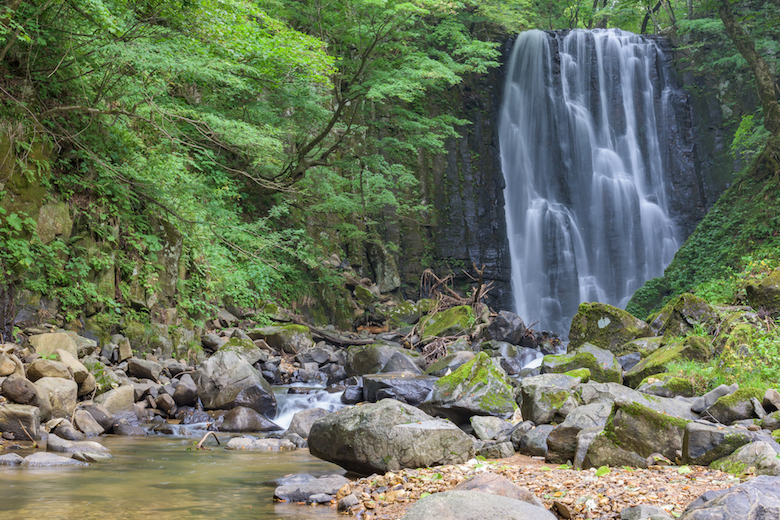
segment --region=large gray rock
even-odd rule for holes
[[[432,418],[420,410],[394,400],[386,399],[376,403],[337,411],[315,422],[309,434],[309,447],[312,454],[318,457],[340,465],[350,471],[366,474],[437,465],[463,463],[474,455],[473,438],[449,422]]]
[[[49,417],[42,417],[42,421],[51,418],[69,418],[73,413],[77,405],[78,389],[78,385],[73,380],[56,377],[44,377],[34,383],[39,394],[41,401],[47,401],[51,408],[51,413]]]
[[[642,456],[636,452],[625,449],[614,442],[613,436],[605,432],[601,432],[590,442],[587,452],[583,459],[582,468],[586,469],[594,467],[609,466],[614,467],[627,466],[643,468],[647,468],[647,458]]]
[[[544,506],[543,502],[531,492],[524,488],[518,486],[503,476],[489,472],[484,472],[476,475],[469,479],[462,482],[453,488],[454,491],[476,491],[492,495],[501,496],[518,500],[543,508]]]
[[[88,437],[104,434],[105,430],[94,418],[90,413],[82,409],[77,409],[74,414],[74,423],[76,427]]]
[[[266,361],[268,358],[268,353],[259,348],[251,339],[244,339],[237,337],[232,337],[228,342],[220,346],[218,351],[226,352],[229,351],[234,353],[253,365],[259,361]]]
[[[720,469],[738,475],[745,473],[748,469],[752,468],[755,474],[760,475],[780,476],[780,455],[775,447],[768,442],[764,441],[759,441],[746,444],[738,449],[730,455],[711,464],[711,468]]]
[[[135,401],[134,397],[134,389],[132,385],[125,385],[108,391],[98,396],[94,399],[94,403],[103,406],[109,414],[116,415],[122,412],[128,412],[133,410],[133,405]]]
[[[399,352],[408,356],[412,355],[411,351],[403,349],[399,344],[394,344],[379,341],[372,344],[364,345],[352,346],[348,348],[345,366],[346,373],[348,377],[370,374],[381,372],[395,354]],[[418,358],[414,358],[416,362],[419,363]]]
[[[485,331],[486,339],[507,342],[518,346],[526,333],[526,328],[523,321],[517,314],[507,311],[500,311],[496,317],[491,322]]]
[[[23,458],[18,454],[10,453],[11,454],[0,455],[0,466],[15,466],[19,465],[23,462]]]
[[[92,441],[72,441],[61,438],[53,434],[49,434],[47,442],[47,451],[61,453],[90,452],[107,452],[110,450],[99,443]]]
[[[25,376],[25,372],[23,364],[19,358],[12,354],[0,353],[0,377],[5,377],[14,374]]]
[[[655,453],[659,453],[671,460],[675,459],[677,451],[683,449],[683,439],[689,420],[669,415],[635,402],[617,401],[614,406],[613,413],[608,422],[605,433],[619,442],[621,448],[638,454],[643,457],[647,457]]]
[[[254,329],[248,333],[249,337],[253,340],[263,339],[268,345],[276,350],[286,353],[294,355],[307,349],[311,348],[314,344],[308,327],[298,325],[289,324],[285,325],[265,327]]]
[[[458,351],[444,356],[429,366],[426,370],[427,374],[439,377],[444,376],[454,371],[461,366],[474,358],[475,354],[470,351]]]
[[[106,433],[110,433],[114,425],[115,419],[112,413],[103,405],[92,402],[87,402],[80,405],[80,409],[85,411],[90,414],[95,421],[103,428]]]
[[[583,404],[591,404],[597,402],[609,402],[634,403],[652,409],[659,413],[690,420],[698,419],[698,415],[692,412],[690,402],[685,399],[650,396],[616,383],[601,383],[590,382],[580,385],[577,392]]]
[[[719,398],[715,403],[708,407],[702,412],[702,416],[706,418],[709,417],[722,424],[730,424],[733,422],[745,419],[750,419],[756,417],[755,409],[751,399],[757,398],[760,401],[763,397],[764,392],[755,388],[739,388],[734,393]]]
[[[453,490],[433,494],[419,500],[413,504],[401,520],[429,520],[434,518],[454,520],[499,519],[506,520],[556,520],[556,516],[551,513],[544,508],[511,498],[473,491],[457,491]]]
[[[271,387],[258,371],[241,355],[231,350],[220,350],[204,362],[195,372],[193,378],[198,388],[198,393],[205,409],[228,409],[238,406],[250,408],[266,416],[275,416],[276,400]]]
[[[66,365],[62,362],[40,358],[33,361],[27,368],[27,378],[34,382],[45,377],[60,378],[71,379],[71,374]]]
[[[552,422],[562,422],[569,413],[576,408],[578,404],[576,396],[573,391],[580,383],[581,379],[560,374],[545,374],[526,378],[521,381],[521,394],[522,400],[521,411],[524,419],[532,421],[537,424],[546,424]]]
[[[80,385],[86,381],[90,375],[89,370],[75,357],[69,352],[59,348],[56,353],[61,363],[65,365],[71,374],[76,383]]]
[[[13,433],[15,440],[38,440],[41,420],[41,416],[39,408],[29,405],[7,404],[0,407],[0,432],[4,432]]]
[[[723,384],[720,385],[714,389],[695,399],[692,404],[692,410],[696,413],[701,413],[707,408],[713,405],[720,398],[734,393],[738,389],[738,385],[736,383],[730,386]]]
[[[243,432],[254,432],[277,431],[281,430],[282,428],[254,410],[239,406],[232,409],[224,415],[223,421],[219,428],[220,431]]]
[[[84,462],[78,461],[68,457],[64,457],[53,453],[43,452],[36,452],[24,458],[20,466],[35,467],[66,466],[87,466],[88,464]]]
[[[289,427],[285,434],[295,434],[304,439],[308,438],[312,425],[318,420],[332,412],[330,412],[321,408],[312,408],[300,411],[294,414]]]
[[[293,451],[297,449],[296,445],[286,439],[260,439],[248,437],[234,437],[227,442],[226,449],[228,450],[267,451]]]
[[[545,356],[542,365],[542,373],[563,373],[577,369],[586,368],[591,371],[591,381],[622,383],[622,367],[613,354],[608,350],[597,347],[589,343],[585,343],[576,349],[566,354]]]
[[[193,406],[196,404],[198,396],[198,391],[197,386],[190,374],[185,374],[180,377],[178,385],[177,385],[173,395],[174,400],[178,406]]]
[[[742,446],[757,441],[765,441],[780,449],[780,445],[773,441],[769,435],[732,427],[721,427],[705,423],[691,422],[685,428],[683,443],[683,459],[685,463],[703,465],[707,465],[718,459],[728,456]]]
[[[780,518],[780,477],[764,476],[759,476],[742,484],[723,490],[707,492],[689,505],[679,520],[772,520]]]
[[[335,496],[339,489],[350,482],[348,478],[338,475],[328,475],[316,479],[285,484],[277,487],[274,492],[274,498],[280,500],[290,502],[300,502],[309,501],[309,497],[318,494],[325,494]]]
[[[395,399],[408,404],[415,406],[425,401],[438,379],[437,377],[420,375],[410,372],[391,372],[389,373],[370,374],[363,377],[363,401],[370,402],[376,402],[385,398]]]
[[[41,356],[53,357],[58,349],[64,350],[70,353],[74,357],[78,358],[78,347],[74,338],[70,335],[66,333],[46,333],[37,335],[30,336],[29,341],[30,346]]]
[[[548,451],[546,457],[546,462],[561,464],[574,461],[578,443],[578,433],[587,428],[604,427],[612,411],[612,405],[608,403],[595,403],[588,405],[580,406],[567,415],[566,419],[551,432],[547,438]]]
[[[540,425],[524,433],[516,443],[513,441],[518,452],[527,455],[545,457],[548,449],[547,444],[548,435],[553,431],[554,426],[550,425]]]
[[[408,372],[417,375],[423,374],[423,372],[413,359],[404,352],[396,351],[390,358],[380,372],[385,373]]]
[[[621,309],[602,303],[580,303],[577,315],[573,318],[569,334],[570,342],[568,348],[570,352],[576,349],[585,343],[591,343],[600,348],[608,350],[618,356],[625,354],[631,351],[624,346],[635,339],[654,335],[649,325]]]
[[[40,405],[39,393],[33,382],[32,382],[22,375],[14,373],[3,380],[0,390],[5,397],[15,403],[36,406]],[[50,416],[50,409],[46,414]]]
[[[142,379],[149,379],[159,382],[159,378],[162,372],[162,365],[154,361],[146,360],[132,357],[127,360],[127,372],[130,376]]]
[[[488,416],[474,416],[469,419],[474,431],[474,435],[479,439],[485,441],[494,440],[506,432],[512,429],[512,423],[504,419],[498,417]]]
[[[485,352],[481,352],[474,359],[463,365],[454,372],[438,380],[433,387],[431,398],[419,407],[430,415],[445,417],[457,424],[462,424],[475,415],[491,415],[506,418],[510,417],[517,408],[514,398],[514,391],[505,372],[494,364],[491,359]]]

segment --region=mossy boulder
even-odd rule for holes
[[[589,446],[582,464],[582,469],[597,468],[604,466],[618,467],[625,466],[643,468],[647,467],[646,458],[632,451],[626,449],[619,445],[610,433],[603,431],[595,437]]]
[[[231,338],[230,340],[219,348],[217,352],[223,351],[229,351],[234,353],[245,360],[252,365],[263,358],[264,352],[255,345],[251,340],[238,338]]]
[[[746,290],[747,299],[750,306],[757,310],[763,310],[768,312],[774,317],[780,316],[780,269],[776,269],[758,283],[747,285]]]
[[[274,326],[257,328],[249,331],[248,335],[252,340],[262,339],[270,346],[275,349],[282,352],[294,355],[315,345],[308,327],[295,324],[286,324]]]
[[[451,308],[434,314],[425,318],[422,322],[422,327],[423,335],[427,337],[432,337],[453,336],[463,334],[469,331],[477,319],[471,306],[464,305]]]
[[[433,363],[426,369],[425,373],[429,375],[433,375],[441,377],[447,375],[448,371],[450,373],[474,358],[475,354],[469,351],[460,351],[455,353],[447,354]]]
[[[627,352],[638,352],[642,358],[646,358],[661,347],[663,344],[663,337],[647,337],[645,338],[638,338],[627,343],[621,348]]]
[[[416,303],[405,301],[387,310],[384,314],[388,317],[389,327],[396,328],[404,324],[408,324],[412,325],[418,322],[422,314],[419,307]]]
[[[680,417],[675,417],[643,405],[634,401],[616,401],[612,416],[608,420],[605,432],[615,443],[624,449],[638,454],[643,457],[647,457],[654,453],[659,453],[673,461],[676,456],[676,451],[682,449],[686,425],[691,421]]]
[[[752,469],[751,473],[758,475],[765,475],[780,476],[780,458],[772,445],[765,441],[757,441],[744,445],[728,456],[722,459],[717,460],[710,465],[711,469],[716,469],[730,473],[736,476],[740,476]]]
[[[585,343],[571,353],[554,356],[545,356],[542,365],[542,373],[564,373],[576,369],[587,368],[590,372],[590,379],[599,382],[611,382],[622,383],[622,367],[611,352],[597,347],[589,343]]]
[[[561,374],[542,374],[542,375],[524,378],[521,382],[520,395],[518,399],[521,403],[521,411],[524,419],[532,421],[536,424],[545,424],[553,422],[559,423],[563,421],[569,413],[577,407],[579,403],[575,390],[581,382],[580,377],[572,377]]]
[[[422,363],[422,358],[418,352],[402,348],[399,344],[396,344],[388,342],[378,341],[368,345],[358,345],[349,347],[347,351],[345,370],[348,377],[357,376],[382,372],[395,354],[400,353],[405,355],[412,359],[419,367]]]
[[[434,386],[431,399],[419,406],[430,415],[446,417],[458,424],[462,424],[475,415],[489,415],[507,418],[512,415],[517,408],[514,398],[514,391],[506,373],[494,363],[486,353],[479,353],[475,358],[466,363],[450,374],[441,378]]]
[[[709,415],[717,421],[723,424],[729,424],[736,421],[755,417],[755,409],[751,400],[753,398],[757,399],[759,403],[763,399],[764,391],[758,388],[744,387],[737,390],[732,394],[721,397],[711,406],[704,410],[703,415]]]
[[[659,332],[667,339],[679,336],[683,336],[694,331],[695,326],[699,325],[708,333],[714,332],[720,317],[716,310],[705,300],[690,293],[684,293],[671,301],[664,307],[655,321],[664,320]]]
[[[669,365],[672,361],[683,359],[690,360],[704,361],[710,358],[712,354],[712,349],[707,338],[696,336],[688,336],[684,340],[666,345],[659,349],[626,372],[624,379],[625,384],[636,389],[644,379],[650,376],[667,372]]]
[[[648,377],[644,379],[637,389],[639,391],[646,394],[669,398],[678,396],[687,397],[693,397],[695,394],[691,380],[666,374],[656,374],[658,375]]]
[[[733,453],[740,447],[755,441],[771,441],[768,435],[757,432],[753,432],[738,428],[698,422],[691,422],[686,427],[682,451],[683,455],[683,462],[687,464],[708,465]]]
[[[591,371],[587,368],[579,368],[565,372],[563,374],[572,377],[579,378],[582,383],[586,383],[590,380],[591,376]]]
[[[631,352],[624,349],[624,345],[637,338],[654,336],[648,324],[636,318],[624,310],[602,303],[585,303],[580,304],[577,315],[573,318],[569,334],[570,341],[568,351],[572,352],[585,343],[590,343],[598,347],[609,351],[618,356]]]
[[[360,306],[365,307],[371,304],[374,300],[374,295],[365,287],[361,285],[358,285],[354,288],[353,292],[355,299]]]

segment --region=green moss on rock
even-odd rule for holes
[[[585,343],[591,343],[597,347],[607,350],[618,356],[628,353],[624,348],[627,343],[637,338],[644,337],[651,337],[653,333],[648,324],[636,318],[624,310],[602,303],[581,303],[578,312],[572,321],[569,335],[570,341],[569,352],[573,351]]]
[[[465,333],[473,326],[476,319],[473,309],[470,306],[464,305],[451,308],[428,317],[422,322],[423,336],[430,337],[452,336]]]
[[[780,316],[780,269],[776,269],[758,283],[749,285],[746,288],[747,299],[749,304],[756,310],[763,310],[768,312],[774,317]]]
[[[590,380],[591,376],[591,371],[587,368],[578,368],[580,369],[569,370],[563,374],[573,377],[579,377],[582,383],[586,383]]]

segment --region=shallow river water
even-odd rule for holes
[[[47,519],[153,519],[158,520],[200,518],[219,519],[307,519],[332,520],[340,518],[335,509],[327,506],[303,506],[272,502],[274,486],[263,485],[269,480],[293,473],[307,473],[317,476],[344,472],[337,466],[317,459],[304,450],[288,452],[225,451],[224,446],[229,436],[220,434],[221,446],[217,446],[212,437],[204,443],[212,448],[207,451],[195,451],[194,444],[200,439],[165,436],[138,438],[106,436],[94,439],[109,448],[114,459],[84,467],[26,468],[0,466],[0,520],[41,518]]]

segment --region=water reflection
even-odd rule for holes
[[[283,519],[288,520],[310,519],[333,520],[339,517],[335,509],[325,506],[302,506],[272,503],[273,488],[262,483],[292,473],[307,473],[317,476],[344,472],[339,467],[311,456],[307,450],[280,453],[228,451],[223,448],[228,435],[221,435],[223,446],[215,446],[212,440],[206,442],[214,446],[211,451],[195,451],[193,439],[167,437],[125,438],[111,436],[95,439],[111,449],[114,460],[79,468],[36,468],[0,467],[0,518],[7,520],[35,518],[58,519],[131,519],[148,517],[161,520],[177,518]]]

